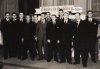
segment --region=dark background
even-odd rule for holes
[[[24,14],[33,14],[35,12],[35,8],[39,8],[39,0],[19,0],[19,12],[24,12]]]

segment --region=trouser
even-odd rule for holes
[[[87,42],[87,39],[81,39],[80,42],[80,49],[82,61],[83,67],[84,65],[87,66],[88,56],[88,52],[89,50]]]
[[[55,40],[51,40],[51,42],[49,43],[47,43],[47,60],[50,61],[51,61],[52,58],[54,58],[54,60],[58,60],[58,48],[57,44]]]
[[[38,53],[38,57],[41,59],[43,59],[43,56],[46,60],[47,56],[46,58],[47,53],[46,50],[47,52],[46,40],[46,38],[42,39],[38,39],[37,42]]]
[[[71,62],[72,60],[72,56],[71,55],[72,51],[71,53],[72,44],[70,43],[72,43],[71,39],[66,39],[64,45],[65,43],[65,53],[67,60],[67,62]]]
[[[74,39],[74,44],[73,42],[74,50],[74,57],[75,63],[80,63],[80,50],[79,39],[75,38]]]
[[[89,52],[91,56],[91,60],[94,61],[96,60],[96,44],[97,38],[90,37],[88,40]]]
[[[16,41],[17,49],[16,48],[17,52],[17,55],[18,59],[21,59],[22,55],[21,56],[22,52],[22,43],[21,38],[18,37]]]
[[[9,44],[10,46],[9,42],[9,38],[7,38],[7,37],[3,35],[3,54],[4,52],[3,56],[4,54],[4,59],[7,59],[9,56]]]
[[[58,44],[57,44],[59,48],[59,55],[60,61],[66,61],[65,50],[65,46],[62,39],[61,41],[60,39],[60,43]]]
[[[34,40],[35,41],[32,37],[28,38],[25,38],[23,43],[22,46],[22,56],[23,58],[27,58],[28,56],[27,50],[28,51],[29,49],[29,54],[31,59],[34,59],[35,57],[36,52],[36,48],[34,44]]]

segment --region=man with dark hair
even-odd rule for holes
[[[17,26],[18,22],[17,19],[17,15],[14,11],[12,14],[11,25],[10,29],[11,33],[10,31],[11,38],[11,42],[10,40],[11,44],[11,48],[10,53],[11,53],[11,57],[17,57],[17,53],[18,49],[17,46],[18,48],[17,43],[17,37],[18,39],[17,35],[18,37]]]
[[[18,59],[22,59],[22,60],[27,58],[25,57],[20,56],[24,54],[22,52],[23,48],[22,50],[22,44],[24,40],[23,35],[24,35],[23,31],[24,23],[25,25],[24,13],[22,12],[19,13],[18,26],[18,38],[17,43],[19,52],[18,50]]]
[[[47,45],[47,59],[46,59],[49,63],[54,57],[54,61],[58,62],[58,49],[56,35],[57,37],[57,28],[56,23],[57,25],[56,16],[57,15],[52,15],[51,17],[52,19],[53,20],[48,23],[47,24],[46,31]]]
[[[57,19],[57,35],[58,33],[57,38],[57,44],[59,47],[59,53],[60,63],[64,63],[66,61],[61,57],[63,57],[62,54],[63,41],[63,37],[62,39],[63,33],[63,15],[64,13],[62,9],[61,9],[57,12],[59,13]]]
[[[36,32],[37,41],[38,49],[38,53],[39,59],[37,60],[42,60],[44,56],[45,60],[46,58],[46,29],[47,23],[45,18],[45,14],[43,12],[41,15],[41,20],[38,22]],[[43,53],[44,50],[44,55]]]
[[[51,20],[51,14],[52,13],[48,12],[46,14],[46,21],[50,22]]]
[[[3,45],[4,49],[3,47],[4,51],[4,59],[7,59],[9,56],[10,44],[9,40],[10,42],[10,22],[11,24],[10,17],[10,13],[8,12],[5,13],[5,18],[1,20],[1,30],[3,37]]]
[[[72,44],[72,39],[74,31],[73,26],[74,26],[73,23],[69,18],[69,13],[67,12],[64,13],[63,27],[63,44],[65,44],[61,47],[63,52],[62,53],[62,57],[64,58],[62,58],[65,62],[67,57],[67,61],[70,65],[72,62],[72,58],[71,54],[72,56],[71,52]]]
[[[80,64],[80,51],[79,38],[79,31],[80,25],[82,22],[81,18],[80,17],[80,13],[78,12],[76,13],[75,14],[75,18],[74,25],[75,23],[74,28],[74,37],[73,41],[74,51],[74,57],[75,61],[74,64]]]
[[[88,49],[91,56],[91,60],[95,63],[96,63],[96,56],[95,51],[96,53],[96,47],[97,37],[98,25],[98,21],[97,20],[93,18],[93,11],[88,11],[87,13],[87,17],[86,21],[89,25],[88,30],[89,28],[88,35],[89,35],[88,38],[88,43],[89,49]]]

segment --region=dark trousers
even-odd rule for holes
[[[79,43],[80,43],[80,50],[82,61],[83,66],[87,66],[88,56],[88,50],[89,52],[88,46],[87,39],[81,39]]]
[[[9,48],[10,46],[9,42],[9,38],[8,38],[5,36],[3,36],[3,47],[4,59],[7,59],[9,56]]]
[[[75,37],[74,40],[73,44],[74,48],[74,57],[75,63],[80,63],[80,48],[79,41],[78,37]]]
[[[17,55],[18,59],[21,59],[22,55],[21,56],[22,52],[22,42],[20,37],[18,37],[16,41],[17,49],[16,47]]]
[[[38,54],[39,59],[41,59],[45,58],[46,60],[47,56],[46,58],[47,53],[47,49],[46,42],[46,38],[42,38],[44,39],[38,39],[37,42]],[[44,53],[43,54],[43,52],[44,52]]]
[[[58,45],[59,55],[60,61],[66,61],[65,50],[66,47],[65,46],[62,39],[61,41],[60,39],[60,43],[58,44],[56,45]]]
[[[51,60],[53,57],[55,61],[58,61],[58,48],[57,44],[55,40],[51,40],[51,42],[49,43],[47,43],[47,61],[51,61]]]
[[[22,46],[22,58],[27,58],[28,56],[27,50],[28,51],[29,49],[29,54],[31,59],[34,59],[36,54],[36,48],[34,44],[34,40],[35,41],[32,37],[28,38],[25,38],[23,43]]]
[[[67,62],[71,62],[72,60],[72,55],[71,57],[72,53],[71,55],[72,51],[71,53],[72,44],[70,43],[72,43],[71,39],[66,39],[64,45],[65,43],[65,53],[67,60]]]
[[[96,45],[97,39],[98,38],[94,37],[95,38],[92,37],[88,38],[88,40],[89,52],[91,56],[91,60],[94,61],[96,60]]]

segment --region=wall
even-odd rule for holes
[[[3,18],[6,11],[7,12],[12,12],[10,13],[14,12],[18,12],[18,0],[0,0],[0,18]]]

